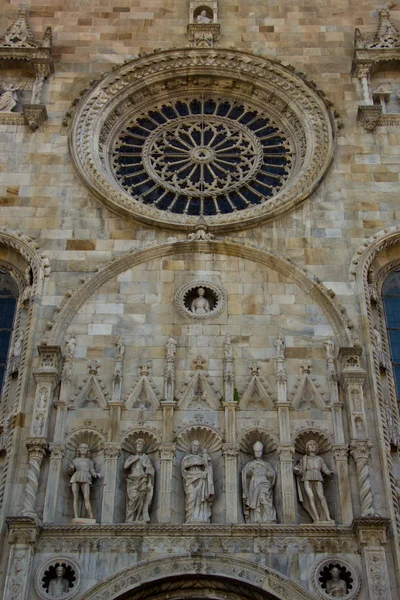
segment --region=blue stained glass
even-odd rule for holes
[[[17,286],[12,278],[0,270],[0,392],[2,387],[5,374],[10,341],[11,339],[18,292]]]
[[[400,272],[394,272],[386,280],[383,287],[382,292],[385,309],[387,328],[394,374],[396,382],[397,395],[400,399]]]

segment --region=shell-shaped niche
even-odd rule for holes
[[[272,452],[276,450],[277,444],[276,439],[272,433],[260,428],[255,428],[245,432],[240,436],[239,441],[240,450],[246,454],[250,455],[254,455],[253,447],[256,442],[262,442],[264,450],[264,455]]]
[[[330,450],[332,446],[332,439],[328,433],[317,428],[304,428],[296,432],[294,438],[294,445],[296,451],[302,454],[306,454],[306,446],[308,442],[312,440],[316,442],[318,446],[318,453],[322,454]]]
[[[153,432],[149,430],[145,429],[136,429],[138,430],[133,430],[126,434],[122,442],[122,449],[132,454],[136,454],[136,443],[138,439],[142,439],[144,441],[143,452],[146,454],[150,454],[157,451],[159,447],[159,439],[157,435]]]
[[[80,444],[84,443],[88,445],[90,454],[92,455],[101,452],[103,449],[104,439],[102,435],[96,430],[87,428],[83,428],[78,430],[74,432],[67,438],[66,443],[66,449],[74,453],[75,453]]]
[[[182,451],[189,452],[192,442],[199,441],[201,449],[210,453],[216,452],[221,449],[222,439],[219,433],[213,428],[206,426],[192,426],[184,429],[177,435],[177,448]]]

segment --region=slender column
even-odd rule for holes
[[[59,496],[59,483],[61,471],[62,461],[64,454],[64,446],[57,444],[53,444],[49,447],[51,451],[49,473],[46,491],[43,519],[45,523],[54,523],[58,498]]]
[[[122,384],[123,374],[123,359],[125,351],[125,345],[124,347],[122,336],[117,337],[117,343],[116,358],[113,376],[112,385],[112,402],[119,404],[121,401]]]
[[[162,432],[162,438],[164,442],[172,442],[173,436],[174,413],[174,409],[176,405],[176,401],[161,401],[160,403],[162,407],[163,411]]]
[[[371,516],[375,514],[373,503],[372,488],[369,467],[369,462],[370,450],[373,444],[369,441],[351,441],[350,451],[355,461],[356,465],[358,480],[358,485],[360,497],[361,512],[361,516]]]
[[[161,460],[160,473],[160,523],[171,523],[172,511],[172,491],[173,469],[174,460],[175,460],[176,445],[171,443],[163,443],[160,448],[160,456]]]
[[[226,511],[226,523],[238,523],[238,492],[239,488],[238,481],[238,462],[239,448],[238,444],[232,443],[224,443],[222,449],[225,462],[225,489]]]
[[[364,402],[363,387],[366,376],[366,372],[360,367],[360,356],[363,350],[358,347],[342,347],[339,352],[342,366],[341,381],[345,394],[351,421],[351,437],[350,452],[355,461],[356,465],[360,498],[361,516],[367,516],[375,514],[373,503],[372,487],[369,466],[370,451],[372,444],[368,437],[367,423],[364,406]]]
[[[290,445],[282,445],[278,447],[280,471],[282,503],[283,523],[287,524],[296,522],[295,486],[294,480],[293,467],[294,447]]]
[[[110,426],[108,434],[108,440],[111,444],[111,442],[117,442],[119,438],[119,431],[121,416],[121,411],[123,407],[123,403],[121,401],[117,402],[111,401],[109,402],[110,416]]]
[[[115,498],[118,467],[118,461],[121,451],[120,445],[112,442],[104,444],[105,469],[104,474],[104,484],[105,484],[102,501],[101,522],[103,524],[109,524],[113,523],[114,519]]]
[[[349,525],[353,522],[353,513],[351,499],[348,463],[348,453],[349,449],[347,444],[339,444],[333,446],[332,450],[335,463],[335,472],[337,480],[337,489],[339,502],[338,511],[336,515],[336,522],[340,524]]]
[[[40,366],[34,372],[34,377],[37,385],[36,389],[34,407],[30,431],[30,437],[27,441],[28,457],[28,465],[27,478],[23,495],[23,506],[20,514],[26,516],[36,516],[35,507],[40,474],[41,465],[46,452],[50,410],[52,405],[54,389],[58,379],[58,369],[60,358],[60,351],[59,347],[39,346]]]
[[[362,89],[363,95],[363,105],[372,105],[373,103],[370,91],[370,86],[369,67],[358,70],[358,77],[360,81]]]
[[[3,600],[29,600],[30,594],[30,585],[32,577],[32,567],[34,551],[34,546],[38,535],[39,527],[35,518],[23,517],[12,517],[7,519],[7,523],[9,528],[9,539],[10,549]]]
[[[23,499],[23,504],[21,512],[22,516],[36,517],[35,507],[38,488],[41,465],[47,449],[47,441],[39,438],[31,438],[27,440],[26,444],[28,451],[28,456],[29,460],[28,465],[27,478],[24,490]]]

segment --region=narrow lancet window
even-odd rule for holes
[[[396,383],[397,396],[400,401],[400,271],[396,271],[387,278],[383,286],[382,293],[385,309],[386,319],[386,323],[389,341],[393,371]]]
[[[9,353],[16,307],[18,296],[18,288],[14,280],[7,274],[0,270],[0,393],[2,388],[2,387],[7,365],[7,360]]]

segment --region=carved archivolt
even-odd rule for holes
[[[96,600],[126,595],[131,592],[132,598],[136,598],[135,593],[142,591],[142,585],[150,582],[156,586],[165,579],[184,578],[193,575],[205,575],[207,580],[211,581],[215,578],[228,578],[232,583],[243,584],[250,584],[257,593],[262,597],[268,598],[268,594],[279,600],[312,600],[313,596],[288,578],[271,569],[256,565],[248,561],[235,558],[221,554],[217,554],[209,556],[178,557],[149,560],[135,564],[109,577],[82,595],[80,600]]]
[[[134,454],[136,453],[136,449],[135,444],[138,439],[143,439],[144,443],[143,452],[147,454],[152,453],[158,450],[159,445],[160,441],[157,435],[153,432],[147,429],[141,428],[142,429],[133,430],[126,434],[122,442],[122,448],[128,452]]]
[[[253,455],[253,446],[255,442],[260,441],[263,445],[264,451],[264,455],[274,451],[277,446],[277,442],[275,436],[270,432],[260,428],[255,428],[247,431],[243,432],[239,438],[238,442],[242,451],[247,454]]]
[[[314,280],[303,271],[284,259],[262,248],[238,243],[232,240],[194,241],[175,241],[157,244],[134,253],[130,253],[121,258],[108,263],[80,287],[75,293],[68,293],[50,333],[48,341],[51,344],[60,344],[67,327],[86,300],[110,279],[127,270],[147,261],[180,253],[202,252],[206,254],[220,254],[240,257],[266,266],[282,274],[295,283],[318,304],[326,316],[340,345],[347,346],[352,344],[347,328],[347,324],[342,311],[332,298],[325,287],[319,282]]]
[[[182,229],[196,225],[200,215],[211,228],[240,228],[288,211],[311,194],[324,176],[332,160],[335,143],[333,119],[322,96],[297,73],[272,60],[231,50],[188,49],[165,51],[144,57],[115,68],[91,88],[78,105],[70,131],[70,148],[75,167],[90,190],[113,210],[149,223],[155,223]],[[230,149],[229,155],[239,152],[240,169],[236,163],[227,169],[226,159],[220,160],[225,148],[223,138]],[[179,150],[181,162],[176,166],[173,157]],[[257,180],[256,190],[250,183]]]
[[[189,452],[190,450],[191,443],[196,440],[200,441],[201,450],[211,453],[220,450],[222,443],[221,435],[214,429],[208,426],[196,426],[192,427],[187,427],[180,432],[177,437],[177,448],[182,451]]]

